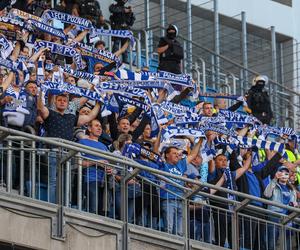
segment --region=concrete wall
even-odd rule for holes
[[[0,241],[13,243],[17,245],[38,249],[57,250],[83,250],[81,249],[90,250],[97,250],[102,249],[113,250],[117,249],[116,244],[116,235],[104,234],[98,231],[84,227],[77,226],[73,227],[66,225],[66,236],[65,241],[56,240],[51,238],[51,220],[43,218],[32,218],[36,217],[26,213],[25,215],[32,217],[27,217],[15,214],[0,207]],[[84,235],[88,234],[92,236]]]
[[[31,249],[48,250],[116,250],[122,249],[122,231],[121,222],[70,209],[65,209],[65,235],[64,239],[52,238],[51,220],[45,212],[42,206],[36,207],[32,206],[33,210],[28,210],[27,205],[23,205],[21,210],[17,205],[14,209],[10,207],[10,202],[6,202],[9,208],[3,208],[3,203],[1,203],[0,212],[0,242],[27,248]],[[147,229],[139,226],[129,225],[128,230],[128,249],[133,250],[176,250],[185,249],[185,242],[183,238],[172,235],[162,232]],[[210,249],[221,250],[225,249],[216,246],[196,241],[190,241],[190,249],[206,250]]]

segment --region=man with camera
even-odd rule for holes
[[[168,25],[170,26],[166,29],[167,33],[165,37],[161,37],[158,46],[157,51],[159,55],[159,70],[164,71],[166,71],[177,74],[181,74],[181,61],[184,57],[183,52],[184,54],[183,49],[179,42],[176,39],[176,38],[178,34],[178,30],[176,26],[174,25]]]
[[[116,0],[117,3],[115,4],[110,5],[109,10],[111,13],[110,20],[112,29],[117,30],[127,30],[131,28],[134,23],[135,19],[135,17],[131,6],[124,6],[127,2],[127,0]],[[121,43],[121,47],[126,43],[127,39],[125,38],[121,38],[115,37],[112,51],[113,53],[119,50]],[[123,53],[123,61],[127,62],[127,53]]]

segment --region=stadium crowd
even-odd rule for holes
[[[0,13],[0,43],[1,125],[18,130],[31,131],[40,136],[59,138],[131,158],[143,165],[181,176],[278,202],[285,205],[297,207],[300,196],[300,173],[298,167],[300,160],[298,149],[299,138],[292,128],[272,126],[272,113],[268,96],[263,89],[268,80],[266,76],[257,76],[250,91],[244,96],[236,96],[219,93],[202,93],[196,82],[188,75],[181,74],[180,63],[183,57],[181,46],[175,39],[178,32],[177,27],[171,24],[167,30],[167,36],[161,39],[158,45],[160,57],[160,72],[151,72],[146,68],[135,72],[125,69],[128,58],[127,47],[132,46],[133,34],[129,31],[135,21],[134,10],[126,4],[127,0],[120,0],[110,6],[112,31],[108,29],[99,7],[95,5],[96,17],[84,9],[80,1],[63,1],[53,10],[46,4],[33,5],[38,1],[18,1],[10,6],[2,6]],[[169,182],[142,170],[138,176],[129,181],[128,208],[128,222],[144,215],[145,224],[155,229],[162,227],[167,232],[182,235],[182,217],[183,209],[180,197],[184,196],[184,189],[178,187],[198,188],[176,178]],[[121,172],[111,167],[103,167],[107,162],[99,157],[83,154],[85,196],[90,198],[84,203],[87,211],[100,214],[108,213],[112,217],[120,217],[121,198],[120,191]],[[214,209],[209,209],[206,204],[230,210],[231,206],[213,199],[208,199],[196,193],[190,198],[201,205],[190,205],[190,238],[212,242],[220,246],[231,245],[231,224],[231,216]],[[258,223],[245,220],[242,232],[244,249],[249,249],[259,243],[262,250],[265,241],[258,232]],[[56,203],[56,167],[57,159],[55,150],[49,154],[49,174],[50,202]],[[279,230],[268,226],[268,249],[274,249],[279,236]],[[223,192],[205,188],[201,191],[234,200],[238,198]],[[107,51],[105,41],[99,40],[98,36],[113,36],[113,52]],[[270,205],[269,209],[285,215],[289,211]],[[266,207],[264,203],[252,201],[251,206]],[[63,29],[56,28],[54,19],[64,24]],[[102,202],[105,195],[109,197],[109,205]],[[106,183],[114,183],[107,190],[103,188]],[[137,204],[142,203],[143,213]],[[161,212],[163,224],[158,218]],[[248,211],[249,216],[257,216]]]

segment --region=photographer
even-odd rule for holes
[[[178,34],[178,30],[176,26],[174,25],[168,25],[170,26],[166,29],[167,33],[165,37],[160,38],[160,40],[158,46],[157,51],[159,55],[159,70],[171,72],[177,74],[181,74],[181,61],[183,58],[183,49],[179,42],[175,39]]]
[[[109,10],[111,13],[110,20],[112,29],[117,30],[127,30],[131,28],[134,23],[135,19],[131,6],[127,6],[126,8],[125,4],[127,3],[127,0],[116,0],[118,4],[114,4],[110,5]],[[126,40],[125,38],[121,38],[115,37],[112,51],[113,53],[119,50],[121,43],[121,47],[125,44]],[[127,53],[124,53],[123,57],[123,61],[127,62]]]

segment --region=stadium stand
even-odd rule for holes
[[[52,9],[49,1],[9,1],[1,3],[0,18],[0,68],[1,72],[0,121],[0,206],[15,214],[37,218],[56,218],[52,224],[52,238],[67,239],[67,228],[91,238],[100,238],[108,233],[122,235],[121,239],[110,239],[103,245],[90,249],[134,249],[134,239],[148,243],[146,249],[160,249],[164,247],[160,240],[171,249],[286,249],[300,249],[299,230],[300,158],[299,149],[300,137],[294,127],[280,126],[276,109],[265,87],[276,86],[276,82],[264,75],[254,73],[252,88],[247,92],[237,85],[236,77],[220,67],[206,76],[215,84],[206,85],[205,70],[201,72],[197,64],[182,68],[181,61],[187,52],[180,43],[181,36],[176,26],[170,25],[165,31],[174,31],[172,36],[163,36],[157,47],[157,53],[141,47],[143,33],[147,40],[149,33],[134,31],[135,6],[129,6],[126,0],[118,0],[108,8],[112,14],[111,23],[106,23],[99,4],[95,1],[62,1]],[[22,199],[25,203],[11,208],[1,200],[10,195],[12,199]],[[160,60],[165,57],[164,52],[168,58],[164,68],[176,68],[181,74],[158,70]],[[26,243],[25,247],[55,249],[63,249],[58,247]],[[106,233],[94,235],[87,232],[90,228]],[[31,209],[44,206],[43,216]],[[79,220],[92,221],[93,217],[95,226],[87,226]],[[196,60],[204,66],[205,60]],[[144,249],[140,244],[135,248]],[[232,86],[228,82],[231,76]]]

